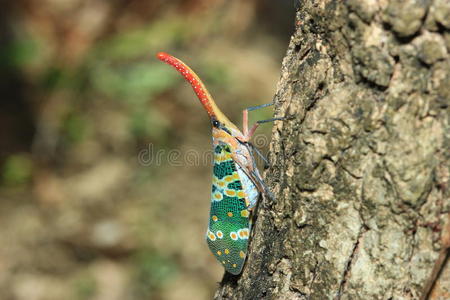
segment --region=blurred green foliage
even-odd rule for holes
[[[130,105],[141,105],[147,101],[151,100],[152,96],[160,93],[164,90],[173,85],[177,78],[170,69],[164,67],[163,65],[152,62],[139,61],[132,63],[127,63],[121,66],[114,65],[111,63],[96,63],[92,66],[92,70],[90,76],[92,80],[92,87],[93,89],[106,95],[115,100],[122,101]]]
[[[172,258],[166,256],[151,250],[144,250],[144,249],[135,255],[133,264],[136,268],[135,277],[135,285],[138,298],[146,298],[150,297],[176,276],[178,272],[177,267]]]
[[[41,45],[36,38],[23,36],[13,40],[8,43],[3,45],[0,48],[0,67],[12,67],[19,68],[32,63],[36,61],[39,57],[41,52]]]
[[[92,52],[92,56],[95,60],[105,58],[109,60],[121,61],[125,61],[131,58],[149,54],[153,55],[156,53],[150,53],[151,49],[166,48],[173,45],[182,44],[188,41],[194,33],[189,26],[186,26],[186,20],[177,16],[172,16],[162,20],[158,20],[145,26],[119,33],[108,39],[101,41]]]
[[[74,280],[74,287],[75,295],[76,299],[80,300],[84,300],[91,299],[95,294],[97,289],[97,285],[94,277],[88,272],[82,272],[79,277]]]
[[[15,154],[8,157],[5,162],[3,168],[2,176],[2,180],[4,184],[9,186],[20,185],[28,182],[31,178],[32,171],[33,165],[31,158],[26,154]]]
[[[75,144],[83,140],[86,135],[88,128],[88,124],[91,124],[81,113],[70,112],[63,121],[62,127],[62,131],[67,143],[71,144]]]

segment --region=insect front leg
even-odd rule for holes
[[[243,110],[243,133],[246,140],[244,141],[249,141],[253,135],[259,125],[259,123],[258,122],[253,125],[249,131],[248,122],[248,112],[251,111],[270,106],[271,106],[275,103],[271,102],[273,103],[269,103],[251,107],[249,107]]]
[[[251,111],[266,107],[271,106],[275,103],[272,102],[270,103],[263,104],[257,106],[249,107],[243,110],[243,133],[245,140],[242,141],[244,142],[248,142],[254,134],[259,125],[263,123],[271,122],[279,120],[283,120],[287,118],[283,117],[280,117],[272,118],[264,120],[260,120],[253,124],[251,128],[249,130],[248,121],[248,112]]]

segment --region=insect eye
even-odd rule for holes
[[[217,120],[213,120],[212,125],[215,127],[219,127],[219,123],[220,124]]]

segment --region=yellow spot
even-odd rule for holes
[[[218,219],[218,217],[214,215],[213,214],[212,219],[215,223]]]
[[[238,233],[240,237],[241,238],[245,238],[249,236],[249,231],[246,227],[245,229],[242,229],[238,231]]]
[[[222,187],[225,185],[225,182],[221,181],[219,181],[218,184],[221,188]]]
[[[242,191],[238,191],[237,196],[240,198],[245,198],[245,193],[241,190]]]
[[[228,175],[229,176],[224,177],[224,180],[228,182],[229,182],[233,181],[233,177]]]
[[[228,217],[232,217],[233,215],[233,213],[231,212],[229,212],[227,213]]]
[[[230,160],[231,158],[231,154],[227,153],[224,155],[224,159],[226,160]]]
[[[243,258],[245,257],[245,253],[242,251],[240,251],[239,255],[242,259]]]
[[[222,264],[225,264],[227,262],[223,261],[222,260]]]
[[[216,239],[215,235],[213,234],[215,233],[209,232],[208,235],[209,238],[213,241],[217,240]]]
[[[241,212],[241,216],[244,217],[249,217],[249,213],[248,210],[244,209],[246,210],[242,210]]]
[[[223,233],[221,231],[217,231],[216,234],[218,238],[222,238],[223,237]]]
[[[214,195],[215,199],[220,200],[222,199],[222,195],[219,193],[215,193]]]
[[[230,236],[233,240],[237,240],[237,238],[238,238],[236,233],[235,232],[231,232],[230,235]]]
[[[238,266],[235,264],[231,265],[235,268]]]
[[[239,176],[240,175],[236,172],[234,173],[233,174],[233,178],[236,179],[240,179]]]
[[[218,253],[217,254],[220,256],[222,253],[220,250],[216,252]]]
[[[225,254],[229,254],[231,252],[227,249],[225,249],[224,252]]]
[[[237,194],[236,193],[234,190],[226,190],[225,192],[228,196],[233,197]]]

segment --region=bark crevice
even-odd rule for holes
[[[351,271],[352,266],[357,258],[357,253],[360,246],[360,244],[364,234],[370,229],[364,225],[362,225],[358,234],[358,236],[355,242],[351,253],[347,260],[347,261],[342,278],[340,281],[338,290],[335,298],[336,300],[340,300],[343,292],[345,289],[349,274]]]

